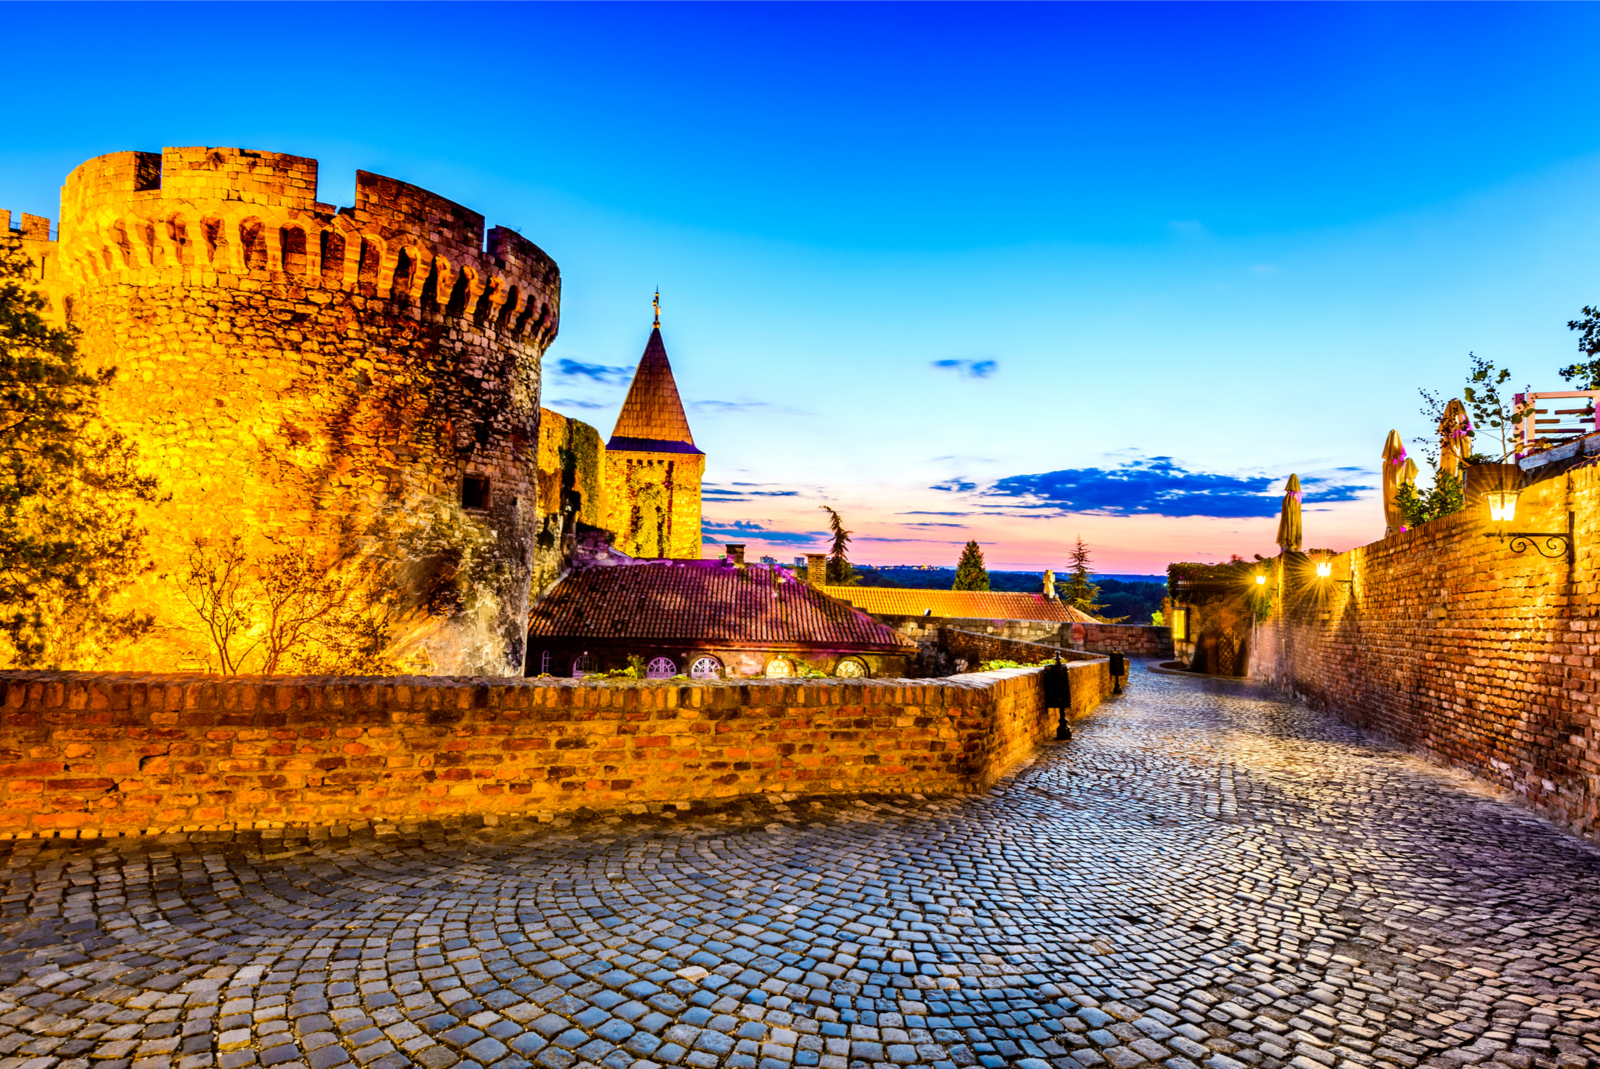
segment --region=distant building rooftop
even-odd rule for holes
[[[1097,623],[1093,617],[1060,601],[1047,599],[1041,594],[982,591],[933,590],[830,585],[820,588],[828,595],[848,602],[864,612],[879,615],[923,616],[980,619]]]
[[[863,613],[794,578],[783,569],[751,564],[741,569],[723,561],[657,560],[616,567],[596,567],[575,571],[559,582],[530,612],[529,638],[571,638],[674,642],[684,645],[878,651],[902,654],[915,651],[915,643]]]

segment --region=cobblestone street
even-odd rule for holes
[[[10,843],[0,942],[0,1066],[458,1066],[751,1067],[986,1066],[1214,1069],[1503,1064],[1515,1067],[1600,1064],[1600,852],[1489,792],[1247,684],[1166,677],[1136,667],[1130,690],[986,796],[761,802],[550,825],[357,829],[308,839],[266,834]]]

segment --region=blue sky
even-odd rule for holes
[[[1472,350],[1549,389],[1574,347],[1564,322],[1600,296],[1600,133],[1585,48],[1600,27],[1600,9],[1587,5],[474,5],[8,5],[8,119],[0,138],[0,208],[55,216],[62,176],[93,154],[185,144],[236,145],[318,157],[322,199],[348,205],[357,166],[414,182],[523,230],[563,267],[562,331],[546,360],[545,403],[608,430],[649,328],[649,294],[661,286],[665,337],[708,466],[707,529],[787,557],[823,531],[817,504],[833,504],[857,532],[859,559],[952,564],[967,537],[980,539],[992,566],[1055,567],[1080,533],[1107,571],[1160,571],[1169,560],[1271,551],[1276,496],[1290,471],[1308,485],[1307,543],[1347,548],[1383,533],[1371,488],[1386,431],[1420,434],[1416,386],[1454,392]]]

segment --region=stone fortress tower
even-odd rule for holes
[[[316,160],[240,149],[195,147],[109,154],[84,162],[65,180],[59,241],[49,241],[47,221],[25,216],[21,233],[0,227],[0,242],[19,244],[41,269],[38,284],[56,316],[79,328],[86,364],[119,369],[104,402],[108,420],[139,443],[143,465],[172,497],[146,518],[156,568],[134,592],[136,603],[156,611],[161,630],[130,666],[156,670],[196,666],[180,658],[196,644],[169,576],[182,567],[191,536],[242,537],[253,553],[292,543],[330,560],[383,539],[409,594],[407,634],[439,673],[521,675],[534,535],[541,358],[557,331],[561,288],[557,265],[535,245],[504,226],[485,232],[483,216],[412,185],[358,170],[352,208],[319,202]]]
[[[605,451],[605,527],[616,534],[616,548],[633,557],[699,559],[701,555],[701,486],[706,458],[695,445],[661,337],[658,293],[654,326]]]

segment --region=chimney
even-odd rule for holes
[[[1055,575],[1053,570],[1048,570],[1044,573],[1043,580],[1043,595],[1045,599],[1054,601],[1058,599],[1055,583]]]
[[[745,544],[725,544],[725,548],[729,561],[741,570],[745,567]]]
[[[806,555],[807,567],[807,581],[814,586],[826,585],[827,580],[826,569],[826,554],[811,553]]]

